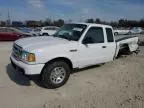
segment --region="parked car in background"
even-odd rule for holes
[[[36,36],[40,36],[40,34],[41,28],[36,28],[34,29],[33,29],[29,32],[33,35]]]
[[[143,33],[144,30],[140,27],[132,27],[134,28],[130,29],[129,34],[138,34]]]
[[[32,29],[25,27],[22,27],[18,28],[19,30],[26,34],[31,35],[32,35],[31,30],[32,32]]]
[[[20,38],[28,37],[32,36],[19,30],[15,28],[9,27],[1,27],[0,30],[0,41],[14,41]]]
[[[48,26],[46,27],[42,27],[41,32],[40,30],[40,35],[45,36],[47,36],[55,34],[59,28],[60,27],[52,26]]]
[[[129,29],[123,28],[118,28],[120,29],[115,29],[114,32],[115,35],[124,35],[129,33]]]

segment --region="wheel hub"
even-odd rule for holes
[[[50,76],[50,80],[55,84],[59,84],[59,83],[63,82],[63,81],[65,78],[66,72],[64,68],[62,67],[55,67],[52,71]]]

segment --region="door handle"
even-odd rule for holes
[[[102,48],[106,48],[108,46],[102,46]]]
[[[77,52],[77,49],[73,49],[71,50],[69,51],[71,52]]]

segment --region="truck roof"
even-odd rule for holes
[[[83,24],[89,26],[94,26],[107,27],[112,28],[112,26],[103,24],[90,23],[81,23],[77,22],[79,23],[75,22],[71,22],[73,23],[67,23],[70,24]]]

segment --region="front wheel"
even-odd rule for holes
[[[56,88],[63,86],[67,81],[69,78],[71,70],[69,66],[66,62],[62,61],[56,61],[54,62],[50,63],[52,64],[47,64],[43,70],[42,75],[42,84],[47,88],[53,89]]]

